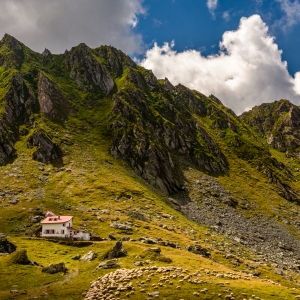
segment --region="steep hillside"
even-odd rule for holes
[[[92,50],[83,43],[60,55],[53,55],[47,49],[41,54],[34,52],[8,34],[0,42],[0,138],[0,230],[19,249],[27,250],[28,257],[41,265],[64,262],[69,271],[66,275],[41,273],[41,266],[22,266],[12,263],[11,255],[0,257],[0,299],[25,299],[44,296],[48,299],[84,299],[92,281],[112,271],[97,266],[109,257],[108,252],[118,239],[122,239],[127,254],[114,262],[131,271],[115,272],[94,283],[86,299],[124,299],[131,288],[117,291],[118,287],[107,288],[107,278],[115,282],[122,274],[128,276],[137,293],[129,295],[131,299],[140,299],[159,290],[161,297],[167,297],[172,289],[166,284],[158,285],[160,273],[169,272],[181,289],[181,294],[172,292],[172,299],[195,299],[202,288],[202,299],[214,299],[227,297],[245,298],[244,293],[266,299],[280,295],[280,299],[290,299],[300,293],[298,288],[300,257],[299,163],[296,142],[290,143],[289,131],[297,139],[297,108],[285,100],[271,105],[288,107],[286,114],[292,116],[290,121],[270,108],[250,112],[238,117],[213,95],[209,97],[180,85],[174,86],[166,79],[157,79],[152,72],[137,65],[126,55],[113,47],[103,46]],[[64,244],[30,236],[37,228],[47,209],[61,215],[74,215],[75,226],[85,228],[95,236],[102,237],[103,241],[82,244],[78,243]],[[92,262],[72,260],[78,254],[82,255],[91,250],[98,255]],[[184,284],[178,281],[182,270],[192,279]],[[99,288],[102,284],[112,296],[100,295]],[[287,155],[281,152],[283,143],[294,155]],[[268,144],[270,133],[276,142]],[[154,282],[148,285],[146,275]],[[138,272],[145,279],[137,280]],[[285,125],[277,128],[278,122]]]

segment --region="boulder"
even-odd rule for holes
[[[119,242],[118,240],[112,249],[108,256],[108,258],[113,259],[111,258],[116,258],[124,256],[126,256],[127,252],[124,247],[123,248],[122,242],[120,239]]]
[[[113,223],[109,226],[116,229],[125,230],[131,231],[132,229],[132,227],[126,224],[115,222]]]
[[[206,248],[202,247],[199,245],[188,245],[186,248],[187,251],[197,254],[201,255],[205,257],[209,257],[210,256],[210,252]]]
[[[31,265],[32,263],[28,258],[27,254],[27,250],[20,250],[13,253],[10,258],[10,262],[13,264],[27,265]]]
[[[57,264],[52,264],[48,266],[43,268],[42,271],[42,272],[46,273],[53,274],[60,272],[66,273],[67,271],[67,269],[64,263],[59,263]]]
[[[92,260],[96,258],[96,254],[92,251],[90,251],[84,255],[79,259],[82,261],[87,261],[91,262]]]
[[[9,253],[9,254],[14,252],[14,250],[15,252],[17,247],[14,244],[10,242],[5,238],[0,238],[0,253]]]
[[[140,212],[136,211],[130,211],[126,214],[129,216],[133,218],[134,219],[135,219],[145,222],[149,222],[148,218],[144,216],[144,214]]]
[[[74,256],[71,258],[74,260],[79,260],[81,257],[82,256],[78,254]]]
[[[110,259],[112,260],[108,260],[99,264],[96,269],[104,268],[105,269],[116,268],[120,268],[120,266],[117,262],[117,259]]]
[[[140,241],[147,244],[157,244],[158,242],[158,241],[152,238],[142,237],[141,236]]]

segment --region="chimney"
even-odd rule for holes
[[[60,220],[60,216],[58,216],[58,220]]]

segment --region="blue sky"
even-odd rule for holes
[[[205,55],[216,53],[219,51],[218,45],[222,38],[224,32],[230,30],[237,30],[241,17],[248,17],[254,14],[259,14],[264,22],[268,25],[270,34],[276,38],[276,42],[283,51],[283,59],[288,62],[288,68],[291,74],[300,70],[300,4],[298,5],[294,15],[296,22],[291,25],[284,19],[288,18],[282,6],[284,2],[289,3],[289,1],[251,0],[219,0],[214,10],[209,11],[207,1],[203,0],[144,0],[143,5],[146,9],[145,14],[140,16],[135,31],[142,34],[144,43],[146,48],[153,46],[154,41],[161,45],[165,42],[175,41],[175,49],[178,51],[183,51],[187,49],[193,49],[200,50]],[[291,5],[296,1],[290,1]],[[294,9],[292,5],[290,9]]]
[[[264,102],[270,102],[284,98],[300,105],[300,61],[299,57],[300,37],[300,0],[126,0],[49,0],[45,1],[35,0],[0,0],[0,35],[11,34],[34,50],[40,52],[46,47],[53,53],[61,53],[82,42],[93,48],[103,45],[111,45],[128,54],[144,67],[151,69],[158,78],[167,77],[174,85],[181,83],[206,95],[214,94],[227,106],[240,113]]]

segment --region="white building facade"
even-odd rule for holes
[[[57,216],[53,213],[49,211],[46,213],[46,217],[42,222],[41,220],[42,229],[40,237],[49,237],[68,238],[76,240],[90,240],[90,234],[84,230],[74,228],[72,222],[73,216]]]

